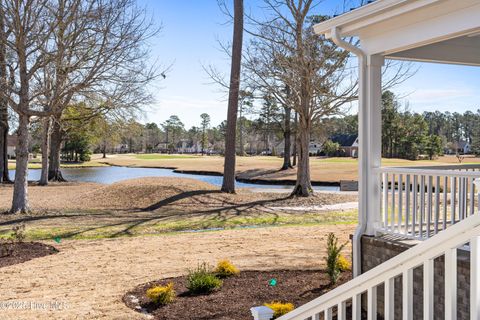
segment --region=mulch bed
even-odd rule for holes
[[[253,319],[250,311],[251,307],[260,306],[265,303],[274,301],[291,302],[297,307],[308,302],[332,289],[327,276],[324,270],[309,271],[301,270],[280,270],[276,271],[243,271],[237,276],[225,279],[222,288],[212,294],[193,296],[188,293],[185,284],[186,277],[169,278],[140,285],[125,294],[123,300],[127,306],[137,311],[153,315],[154,319],[183,320],[193,319],[198,320],[244,320]],[[147,289],[155,285],[164,285],[173,281],[178,298],[171,304],[158,307],[149,302],[145,294]],[[351,279],[351,273],[343,273],[337,285],[341,284]],[[276,286],[270,286],[269,281],[274,278],[278,281]]]
[[[37,242],[8,242],[4,241],[0,243],[0,268],[16,264],[22,263],[29,260],[36,258],[45,256],[57,253],[58,251],[55,247],[41,243]]]

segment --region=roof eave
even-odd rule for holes
[[[327,38],[331,38],[331,30],[336,27],[340,29],[341,33],[341,36],[349,36],[356,35],[356,31],[367,26],[408,12],[443,0],[378,0],[341,15],[315,25],[313,30],[318,34],[324,34]]]

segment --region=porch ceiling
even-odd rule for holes
[[[480,66],[480,33],[475,33],[468,36],[464,36],[443,41],[407,50],[397,52],[385,55],[386,58],[400,60],[404,60],[428,62],[445,63]]]

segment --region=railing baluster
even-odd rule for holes
[[[440,176],[437,176],[436,178],[435,191],[435,208],[434,227],[434,234],[437,234],[438,232],[438,226],[440,215],[440,191],[441,187],[440,182]]]
[[[448,176],[445,176],[444,179],[444,185],[443,196],[444,194],[443,205],[443,226],[442,230],[445,230],[446,228],[447,217],[448,199]]]
[[[398,216],[397,229],[400,234],[402,231],[403,211],[403,176],[401,173],[398,178],[398,188],[399,192],[398,197]]]
[[[457,319],[457,255],[457,248],[450,248],[445,253],[445,266],[444,264],[445,272],[445,319]]]
[[[423,226],[424,222],[425,208],[425,176],[423,175],[421,176],[420,189],[420,217],[419,226],[420,238],[423,239],[424,237],[423,233],[424,229]]]
[[[470,240],[470,320],[476,320],[480,319],[480,262],[480,237],[476,236]]]
[[[464,180],[463,178],[459,178],[459,200],[459,219],[460,221],[464,219],[465,218],[464,213]]]
[[[455,220],[456,202],[456,177],[451,177],[451,188],[450,192],[451,198],[450,200],[451,204],[451,213],[450,211],[451,217],[451,225],[455,224]]]
[[[395,204],[396,198],[395,200],[396,191],[395,178],[395,174],[392,174],[392,183],[391,181],[392,187],[392,192],[391,211],[391,222],[390,220],[391,227],[391,231],[394,232],[395,228]]]
[[[324,320],[332,320],[332,308],[329,308],[325,310],[324,313]]]
[[[433,320],[434,314],[433,302],[434,302],[434,259],[428,259],[423,266],[423,277],[424,281],[423,288],[423,304],[424,308],[423,313],[424,315],[423,320]]]
[[[394,311],[395,307],[394,300],[394,278],[391,278],[384,282],[385,289],[384,292],[384,314],[385,320],[394,320]]]
[[[413,181],[413,202],[412,221],[412,234],[415,238],[416,236],[416,225],[417,221],[418,205],[418,176],[414,174]]]
[[[409,269],[404,271],[402,275],[402,293],[403,297],[402,299],[403,305],[402,309],[403,313],[403,320],[413,320],[413,269]]]
[[[352,320],[361,320],[361,294],[357,294],[352,297]]]
[[[428,178],[427,188],[428,192],[427,207],[427,223],[426,234],[426,238],[430,238],[431,226],[432,212],[432,208],[433,180],[433,176],[429,175]]]
[[[475,189],[474,178],[471,178],[470,185],[470,215],[473,215],[475,212]]]
[[[384,222],[383,226],[386,231],[388,227],[388,210],[389,206],[388,201],[389,183],[388,178],[388,173],[383,173],[383,202],[384,218]]]
[[[343,301],[342,302],[338,304],[337,309],[338,307],[338,313],[337,311],[338,317],[337,315],[338,320],[346,320],[346,303],[347,302]]]
[[[409,218],[411,210],[410,207],[410,197],[411,193],[410,180],[411,177],[409,173],[408,175],[407,173],[405,186],[406,198],[406,205],[405,224],[405,234],[408,235],[409,231],[409,224],[410,220]]]
[[[369,288],[367,292],[367,300],[368,304],[367,319],[370,320],[376,320],[377,318],[377,287],[375,286],[370,288]]]

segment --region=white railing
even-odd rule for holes
[[[362,310],[367,313],[367,320],[373,320],[377,318],[377,289],[383,286],[385,294],[383,313],[386,319],[393,319],[396,301],[401,300],[403,319],[408,320],[413,319],[413,270],[419,267],[423,268],[423,319],[433,319],[435,311],[433,302],[434,294],[434,259],[444,256],[445,261],[444,265],[445,283],[443,293],[435,292],[435,295],[443,294],[444,298],[445,319],[457,319],[457,249],[469,244],[470,250],[470,319],[480,320],[480,215],[474,215],[452,226],[446,230],[387,261],[341,286],[277,319],[280,320],[319,320],[322,316],[326,320],[330,320],[336,315],[337,320],[358,320],[362,319]],[[402,293],[400,297],[396,297],[397,291],[395,290],[394,281],[397,277],[402,277]],[[362,304],[362,294],[366,294],[366,304]],[[347,309],[352,311],[347,318]]]
[[[382,201],[381,226],[376,230],[382,233],[386,233],[424,240],[458,222],[479,211],[478,188],[475,183],[480,182],[480,165],[463,165],[458,166],[414,167],[385,167],[380,169]]]

